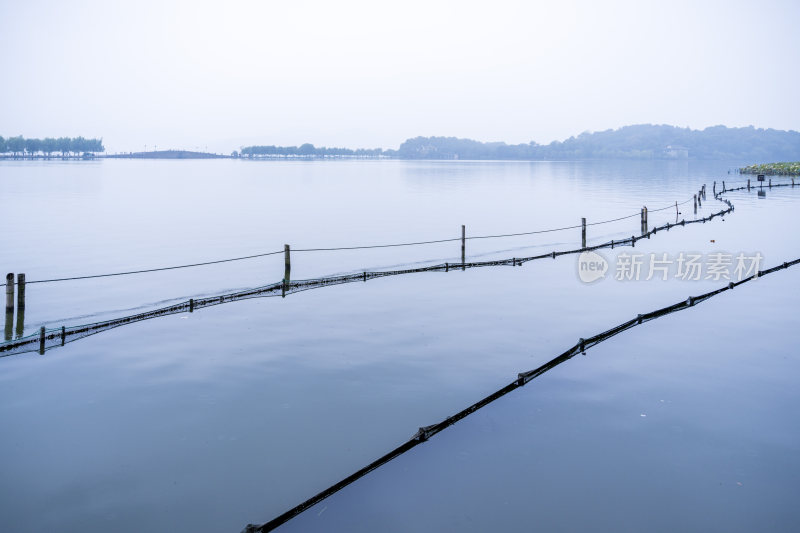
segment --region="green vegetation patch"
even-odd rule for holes
[[[740,168],[740,173],[751,174],[778,175],[800,175],[800,162],[779,162],[777,163],[772,163],[752,165]]]

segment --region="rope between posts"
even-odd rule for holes
[[[269,256],[284,253],[284,250],[279,251],[264,253],[241,257],[183,265],[131,271],[114,273],[91,275],[80,276],[40,280],[26,281],[26,284],[43,283],[77,280],[119,276],[135,274],[154,272],[170,270],[215,264],[238,261],[242,260]]]
[[[373,271],[304,280],[291,281],[287,280],[260,287],[223,295],[192,299],[165,307],[128,316],[84,325],[58,328],[45,331],[44,337],[33,335],[0,344],[0,353],[7,355],[36,350],[35,345],[38,340],[40,353],[47,349],[60,345],[77,340],[86,336],[127,324],[157,317],[194,310],[209,306],[250,298],[280,295],[284,297],[288,294],[326,286],[362,281],[383,277],[423,272],[459,270],[482,267],[507,265],[518,266],[530,261],[550,258],[606,248],[611,248],[628,245],[635,246],[636,241],[650,237],[658,232],[672,227],[705,222],[733,211],[733,205],[727,200],[720,198],[721,192],[716,195],[718,200],[726,204],[728,208],[699,219],[666,224],[642,233],[639,237],[635,236],[620,240],[613,240],[600,244],[568,250],[557,251],[526,257],[464,263],[447,263],[401,270]]]
[[[656,212],[663,211],[669,209],[673,209],[677,206],[684,205],[688,203],[693,201],[693,198],[689,198],[683,202],[677,203],[666,207],[655,209],[648,209],[648,212]]]
[[[27,280],[26,284],[48,283],[91,279],[150,273],[233,262],[276,255],[284,253],[284,250],[262,253],[239,257],[180,265],[102,274],[85,275],[37,280]],[[294,252],[312,252],[374,249],[413,246],[462,241],[461,237],[434,240],[398,243],[340,247],[314,248],[297,248],[290,250]],[[488,239],[541,234],[581,228],[582,224],[569,226],[525,232],[464,237],[464,240]],[[585,224],[589,226],[594,226],[611,223],[639,216],[639,212],[627,216]],[[653,212],[674,208],[675,204],[662,208],[651,210]],[[690,199],[677,205],[682,205],[692,200]]]
[[[409,440],[350,475],[291,509],[267,522],[259,525],[248,524],[241,533],[263,533],[271,531],[376,469],[421,444],[445,429],[512,391],[525,385],[541,375],[581,353],[585,355],[587,350],[627,330],[652,320],[677,312],[685,310],[724,292],[763,276],[800,264],[800,258],[757,273],[752,277],[736,282],[732,282],[722,288],[699,295],[674,304],[636,317],[591,337],[579,340],[575,345],[536,369],[519,373],[515,380],[475,403],[435,424],[421,427]]]
[[[283,281],[264,286],[221,295],[192,299],[165,307],[119,318],[84,325],[46,329],[44,337],[34,334],[0,343],[0,352],[3,356],[35,350],[35,345],[38,340],[40,353],[46,349],[65,344],[93,334],[123,325],[160,316],[193,311],[205,307],[249,298],[282,296],[321,287],[369,280],[382,277],[425,272],[443,272],[493,266],[520,266],[529,261],[540,260],[601,249],[625,246],[634,246],[637,241],[673,227],[705,222],[732,212],[734,208],[732,202],[721,197],[724,192],[720,191],[713,198],[726,204],[727,208],[704,217],[688,221],[684,219],[679,222],[669,223],[650,229],[639,236],[633,235],[629,238],[611,241],[576,249],[557,251],[521,258],[517,257],[486,261],[463,263],[446,263],[401,270],[371,271],[305,280]],[[725,193],[748,189],[746,186],[725,189]],[[788,184],[773,184],[773,187],[788,187],[792,185]]]

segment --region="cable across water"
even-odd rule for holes
[[[111,273],[74,276],[37,280],[27,280],[26,284],[36,284],[82,280],[150,273],[233,262],[265,257],[285,253],[281,250],[238,257],[172,266],[142,269]],[[452,238],[384,244],[332,247],[292,248],[291,252],[312,252],[358,250],[414,246],[462,241],[461,237]],[[492,239],[550,233],[581,228],[582,224],[540,230],[503,234],[472,236],[466,236],[463,240]],[[615,222],[639,216],[639,212],[626,216],[585,224],[589,226],[596,226]],[[671,209],[674,205],[652,210],[653,212]],[[682,205],[692,200],[690,199],[675,205]]]
[[[425,272],[445,272],[492,266],[520,266],[524,263],[535,260],[554,259],[559,256],[581,253],[587,251],[624,246],[634,246],[638,240],[649,238],[659,232],[673,227],[705,222],[734,211],[730,201],[719,199],[726,204],[728,208],[698,219],[669,223],[643,231],[640,236],[633,235],[629,238],[608,241],[601,244],[525,257],[517,257],[485,261],[476,261],[456,263],[442,263],[434,265],[400,270],[378,271],[364,271],[359,273],[325,277],[306,280],[284,280],[269,285],[221,295],[194,299],[173,304],[168,306],[123,317],[82,325],[47,329],[43,327],[39,333],[0,343],[0,354],[8,355],[38,350],[43,353],[48,349],[61,346],[84,337],[124,325],[161,316],[194,311],[201,308],[250,298],[280,295],[284,297],[288,294],[321,287],[369,280],[383,277]]]

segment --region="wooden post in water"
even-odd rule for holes
[[[64,346],[65,344],[66,334],[66,330],[65,326],[62,326],[61,331],[61,346]]]
[[[727,191],[726,190],[725,182],[723,179],[722,184],[722,191],[723,193]]]
[[[287,286],[290,279],[291,264],[290,259],[290,245],[285,243],[284,248],[285,264],[285,268],[284,277],[282,281],[282,297],[285,297]]]
[[[702,191],[699,191],[697,195],[698,201],[698,207],[702,207]]]
[[[13,313],[14,309],[14,273],[8,273],[6,277],[6,312],[10,312]]]
[[[462,271],[465,270],[465,225],[461,225],[461,255]]]
[[[750,178],[748,178],[747,183],[747,190],[750,191],[751,187],[751,182]]]
[[[716,185],[716,181],[713,182],[712,193],[715,197],[716,195],[716,190],[715,192]]]
[[[769,188],[770,188],[772,187],[771,178],[769,178]]]
[[[290,279],[291,264],[290,257],[290,247],[289,243],[284,245],[285,267],[284,280],[289,281]]]
[[[697,196],[695,193],[694,198],[694,214],[697,214],[698,203],[697,200]]]
[[[39,344],[39,353],[40,355],[44,355],[45,351],[45,335],[46,331],[44,326],[43,325],[40,329]]]
[[[643,235],[647,232],[648,224],[648,214],[646,206],[645,206],[641,208],[641,225],[640,229],[641,235]]]
[[[21,273],[17,275],[17,307],[16,330],[16,334],[17,338],[22,338],[24,331],[25,296],[25,273]]]
[[[14,273],[8,273],[6,277],[6,294],[5,317],[5,326],[4,337],[6,341],[12,340],[13,334],[14,301]]]
[[[582,248],[585,249],[587,245],[586,242],[587,233],[586,232],[586,219],[585,217],[581,219],[582,221]]]

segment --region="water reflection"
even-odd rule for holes
[[[4,340],[8,341],[12,340],[13,326],[13,319],[14,315],[13,312],[13,308],[9,309],[7,306],[6,310],[5,323]]]
[[[22,337],[24,333],[25,300],[25,274],[21,273],[17,275],[17,292],[18,290],[17,308],[16,336],[18,339]]]

